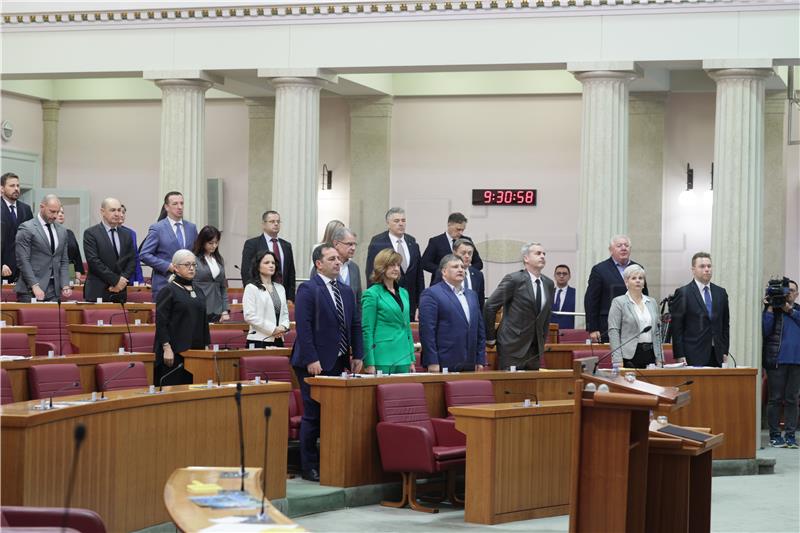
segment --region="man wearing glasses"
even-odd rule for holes
[[[362,293],[362,285],[360,275],[360,268],[352,259],[355,254],[357,246],[357,239],[354,233],[346,226],[335,231],[332,236],[332,245],[337,251],[342,262],[340,271],[338,281],[351,287],[355,295],[357,304],[356,308],[359,312]],[[310,277],[311,279],[317,274],[316,267],[312,267]]]

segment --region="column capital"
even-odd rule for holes
[[[356,97],[348,97],[347,101],[350,107],[350,117],[371,118],[389,118],[392,116],[393,104],[393,98],[390,96],[385,96],[371,97],[360,96]]]
[[[44,121],[59,121],[59,116],[60,107],[61,101],[43,101],[41,104],[43,112],[42,119]]]
[[[288,76],[286,77],[276,77],[268,79],[270,83],[275,89],[286,88],[310,88],[320,90],[326,81],[320,78],[308,77],[298,77]]]
[[[165,79],[161,79],[153,80],[156,85],[163,90],[167,90],[175,88],[192,89],[204,92],[212,87],[213,83],[209,81],[198,79],[190,79],[169,78]]]
[[[157,70],[153,71],[143,71],[143,79],[149,80],[157,82],[161,80],[175,80],[198,81],[204,81],[220,85],[224,83],[224,77],[219,75],[208,72],[204,70]]]
[[[303,78],[316,79],[331,83],[338,83],[338,75],[325,69],[315,68],[266,68],[258,69],[257,74],[259,78],[277,79],[278,78]]]
[[[718,83],[721,81],[741,79],[756,80],[765,80],[774,75],[774,71],[770,68],[724,68],[720,69],[707,69],[707,73],[712,79]]]
[[[275,98],[246,98],[244,101],[248,108],[248,114],[250,119],[275,119]]]
[[[601,79],[604,80],[624,80],[629,81],[639,78],[643,76],[643,70],[637,63],[630,61],[609,61],[607,62],[571,62],[567,64],[567,70],[573,74],[581,82]]]

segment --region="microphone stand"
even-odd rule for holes
[[[58,337],[59,343],[58,350],[59,356],[63,356],[63,342],[62,337],[63,333],[62,330],[61,307],[61,293],[59,292],[56,300],[57,304],[57,310],[58,332]]]
[[[163,388],[163,381],[170,375],[174,373],[183,367],[183,363],[179,363],[176,367],[165,374],[160,378],[159,383],[159,392],[162,392]]]
[[[258,518],[262,521],[266,519],[265,512],[266,488],[268,452],[269,425],[271,414],[271,407],[267,406],[264,410],[265,424],[265,434],[264,459],[262,473],[262,495],[261,510]]]
[[[49,399],[49,408],[52,409],[53,407],[53,397],[61,392],[70,388],[77,388],[81,385],[78,381],[74,381],[65,386],[62,387],[51,393]]]
[[[122,369],[114,375],[103,382],[101,386],[102,391],[101,392],[101,399],[105,399],[105,386],[109,383],[135,366],[135,362],[130,362],[126,367]]]
[[[86,427],[80,423],[75,426],[74,435],[75,448],[73,454],[73,458],[69,474],[67,490],[62,521],[62,531],[66,530],[68,526],[68,520],[72,494],[74,487],[77,464],[81,445],[86,435]]]
[[[130,324],[127,312],[125,308],[125,303],[120,301],[120,305],[122,309],[122,313],[125,320],[126,327],[128,335],[128,341],[131,352],[131,354],[133,349],[132,336],[131,331]]]
[[[596,375],[596,373],[600,363],[619,350],[626,345],[633,341],[638,339],[640,335],[649,332],[653,327],[649,325],[644,327],[641,331],[634,336],[628,339],[619,346],[600,357],[596,363],[592,372],[592,375]]]
[[[241,492],[244,492],[245,464],[245,449],[244,445],[243,422],[241,406],[242,387],[242,383],[237,383],[236,390],[234,397],[236,402],[238,419],[240,448],[241,466],[241,484],[240,488]]]

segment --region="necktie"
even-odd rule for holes
[[[471,289],[471,282],[469,270],[465,270],[464,284],[464,288],[467,289]]]
[[[408,262],[403,245],[403,240],[398,238],[397,243],[397,251],[401,257],[401,262],[402,268],[404,272],[407,270],[409,265]]]
[[[541,296],[541,281],[537,278],[535,282],[536,284],[534,294],[534,299],[535,309],[537,313],[541,310],[541,305],[542,301]]]
[[[332,280],[330,283],[332,287],[339,326],[339,337],[338,342],[339,356],[342,356],[348,353],[347,331],[342,297],[336,280]]]
[[[561,310],[561,296],[563,289],[558,289],[555,300],[554,304],[554,308],[557,312]]]
[[[175,223],[176,229],[176,235],[178,242],[180,248],[183,249],[185,248],[185,241],[182,229],[182,224],[181,222],[177,222]]]
[[[118,244],[116,238],[116,233],[117,229],[116,228],[112,228],[110,229],[111,235],[112,247],[114,251],[115,255],[116,258],[119,259],[119,249]]]
[[[703,291],[704,295],[704,300],[707,311],[709,317],[712,317],[712,305],[709,287],[705,286]]]
[[[454,245],[457,239],[451,239],[451,250],[453,250]]]
[[[48,230],[50,242],[49,241],[51,254],[55,254],[55,240],[53,232],[51,223],[46,223],[46,226]]]
[[[17,223],[16,204],[12,204],[8,207],[10,207],[10,211],[13,224],[14,224],[15,227]]]
[[[277,265],[276,265],[279,272],[283,273],[281,263],[280,249],[279,248],[278,241],[275,237],[271,239],[272,247],[272,252],[275,256]]]

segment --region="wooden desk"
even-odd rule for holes
[[[609,344],[596,343],[592,345],[583,343],[561,343],[555,344],[547,343],[545,346],[545,352],[543,356],[544,361],[543,366],[549,369],[573,369],[574,351],[593,351],[594,355],[601,358],[610,352],[611,348]],[[664,343],[663,348],[666,350],[671,350],[673,345]]]
[[[320,471],[322,485],[349,487],[383,482],[394,477],[384,473],[381,465],[375,427],[378,421],[376,402],[376,385],[386,383],[403,383],[414,382],[423,383],[430,417],[447,417],[444,393],[444,381],[481,379],[493,381],[496,399],[500,401],[517,401],[538,396],[539,400],[561,400],[570,398],[568,391],[572,391],[574,384],[571,371],[488,372],[433,374],[424,373],[361,378],[317,377],[308,379],[312,397],[321,404]]]
[[[61,304],[66,316],[66,324],[83,324],[82,310],[100,310],[115,309],[121,311],[119,304],[111,303],[66,302]],[[5,302],[0,305],[0,319],[5,320],[8,325],[16,325],[18,321],[18,310],[28,307],[39,308],[57,308],[59,304],[50,302],[32,303]],[[132,325],[138,318],[144,323],[150,323],[155,307],[155,303],[126,303],[125,307]],[[125,321],[120,314],[117,320]]]
[[[187,492],[186,487],[196,480],[200,482],[219,485],[224,490],[240,490],[240,478],[220,478],[223,472],[231,472],[232,468],[204,467],[189,467],[175,470],[169,478],[164,488],[164,503],[172,520],[181,531],[194,532],[216,524],[210,520],[231,516],[251,516],[259,514],[260,509],[221,509],[213,510],[197,505],[188,499],[194,496]],[[284,526],[298,532],[306,531],[281,513],[267,500],[265,504],[265,511],[271,522],[265,524],[265,530],[274,525]],[[262,468],[246,468],[245,490],[260,502],[262,495]]]
[[[15,403],[30,400],[27,375],[28,370],[31,366],[68,363],[78,365],[80,373],[81,390],[86,393],[98,390],[95,375],[95,366],[103,363],[140,361],[144,363],[149,383],[153,383],[153,369],[154,353],[128,353],[124,355],[112,354],[83,354],[61,357],[37,357],[21,360],[0,362],[0,367],[7,370],[11,380],[13,396]]]
[[[263,349],[243,349],[221,350],[216,352],[217,365],[220,373],[219,380],[224,381],[235,381],[239,379],[239,369],[235,367],[241,357],[264,356],[276,356],[291,357],[291,348],[265,348]],[[214,350],[188,350],[183,353],[185,369],[193,374],[193,382],[199,384],[206,383],[209,379],[217,381],[216,372],[214,366]],[[293,388],[299,388],[296,378],[293,378]]]
[[[36,342],[37,326],[22,326],[8,325],[4,327],[0,327],[0,340],[3,335],[9,333],[25,333],[28,337],[28,342],[31,356],[36,356]]]
[[[71,341],[81,353],[114,352],[123,346],[123,338],[128,332],[128,326],[116,324],[99,326],[95,324],[71,324],[67,326]],[[209,324],[211,331],[219,330],[238,331],[246,332],[250,325],[244,323],[226,323],[218,324]],[[155,324],[143,324],[138,326],[130,324],[130,333],[155,331]]]
[[[1,432],[2,505],[62,506],[73,450],[73,432],[77,422],[85,425],[86,433],[77,470],[72,505],[93,510],[101,515],[109,532],[132,531],[162,523],[170,519],[161,496],[168,478],[175,469],[201,464],[235,467],[239,465],[238,424],[233,389],[229,387],[195,390],[180,386],[163,389],[164,393],[151,395],[141,390],[107,392],[109,400],[44,411],[30,409],[39,402],[8,404],[0,408]],[[265,435],[263,411],[265,406],[271,406],[272,418],[269,428],[267,496],[271,499],[285,497],[288,429],[288,382],[243,387],[242,409],[245,422],[245,465],[253,467],[263,463]],[[56,404],[85,397],[58,398]]]
[[[570,469],[574,400],[543,401],[539,407],[523,407],[521,403],[504,403],[450,408],[450,413],[456,416],[456,429],[467,435],[465,522],[492,524],[569,514],[570,480],[565,474]]]

